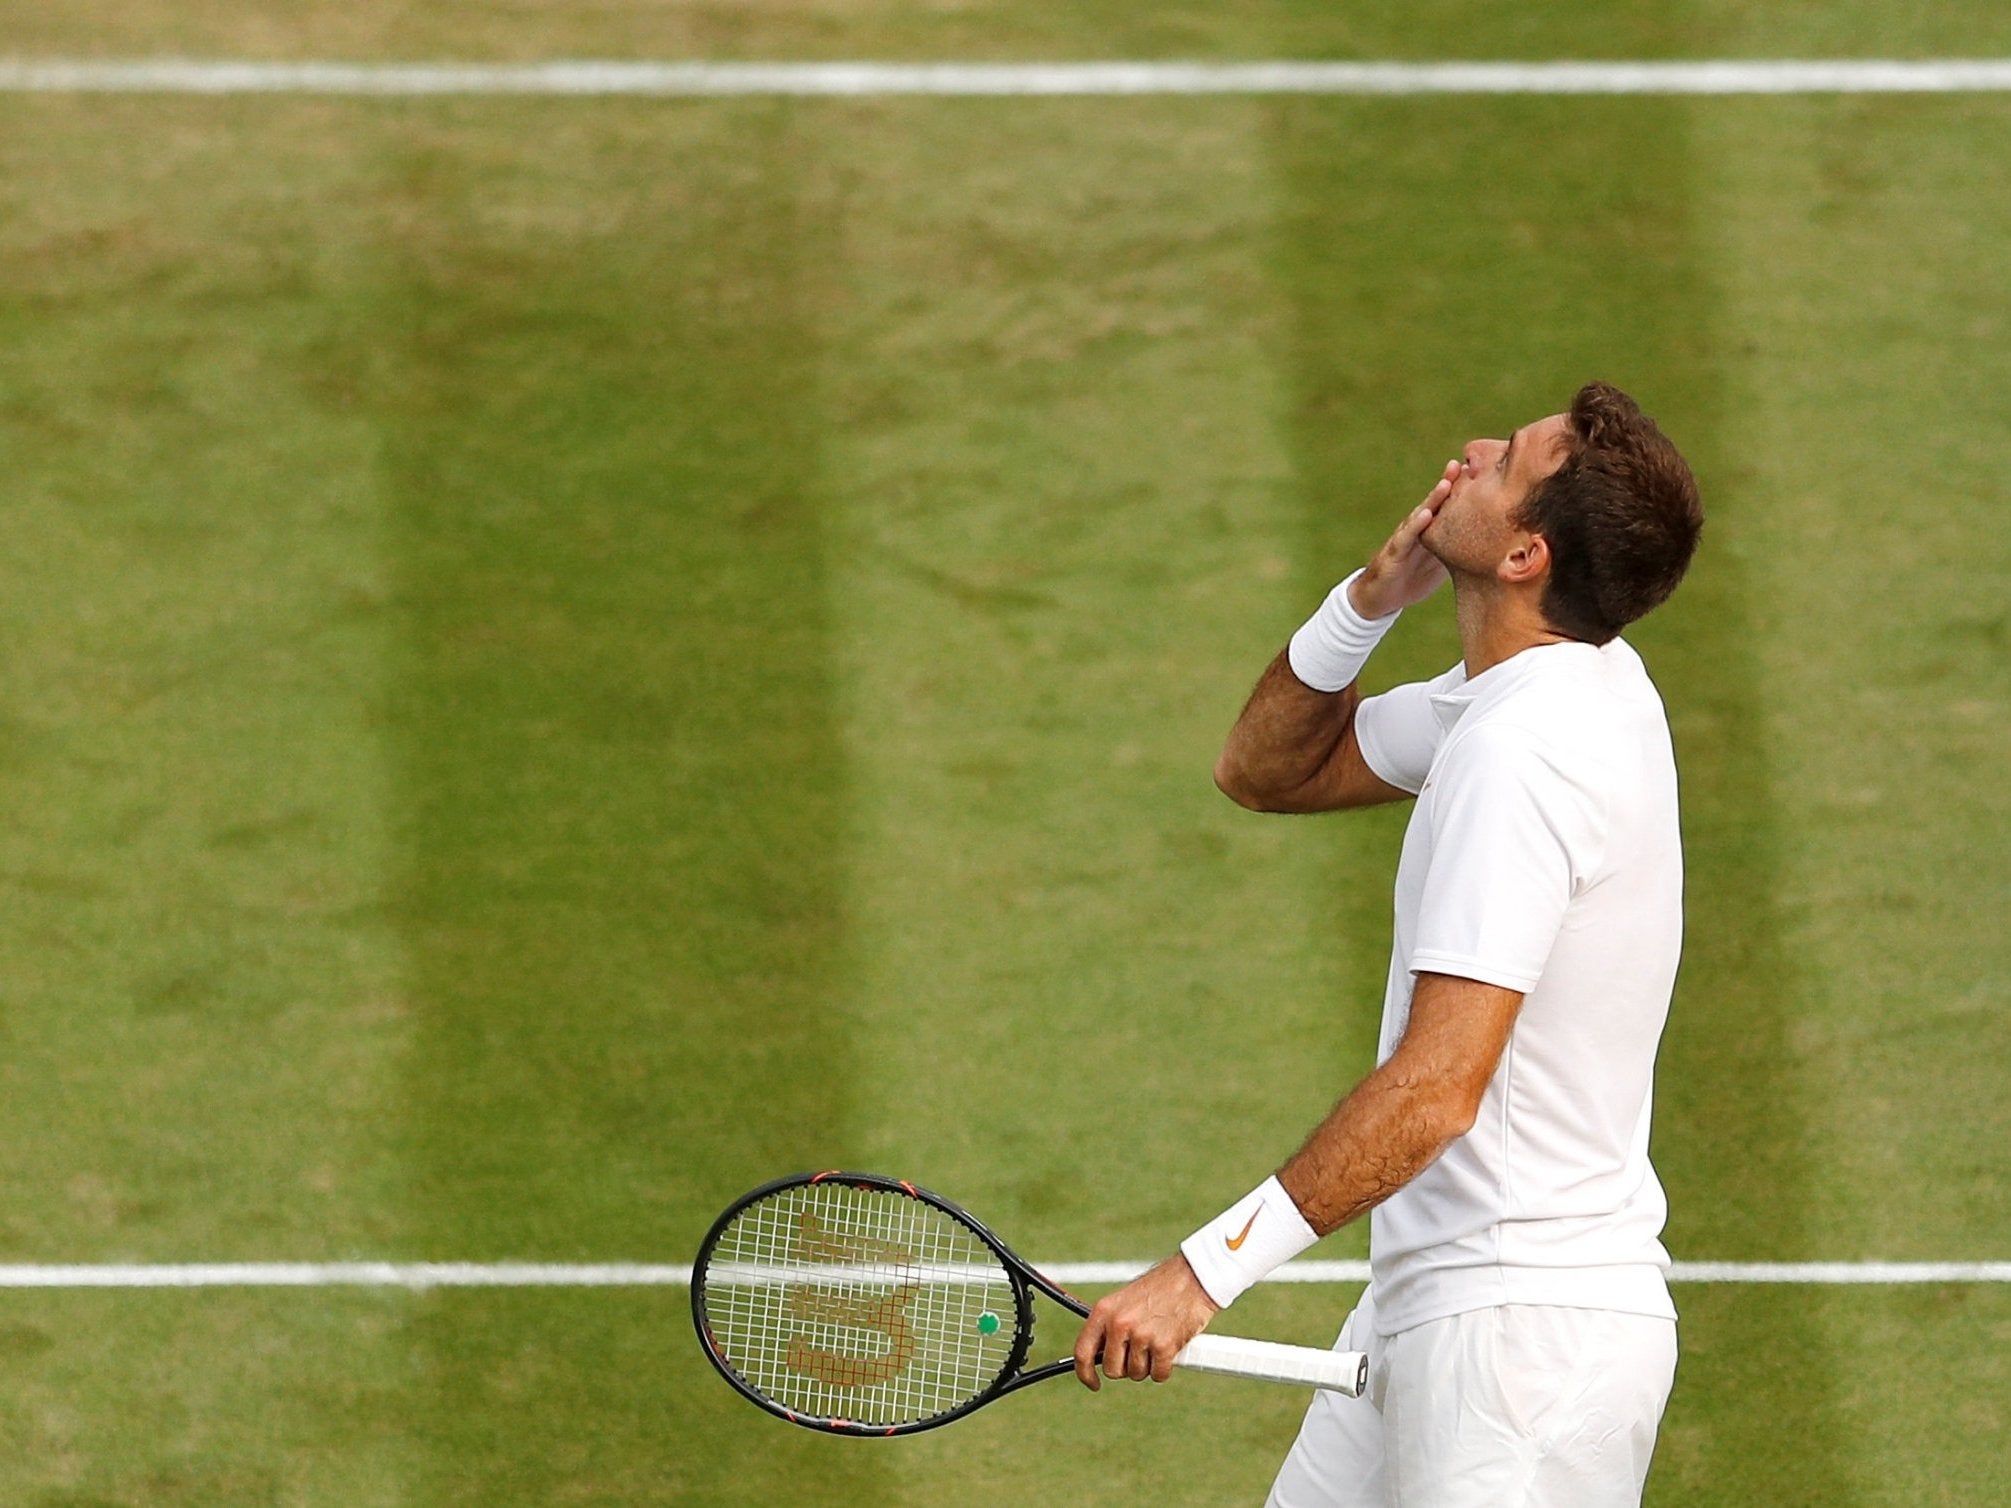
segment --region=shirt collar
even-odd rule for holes
[[[1442,730],[1449,734],[1471,705],[1482,697],[1525,680],[1542,669],[1569,663],[1577,656],[1552,651],[1581,650],[1599,655],[1602,648],[1582,641],[1568,640],[1561,642],[1531,646],[1514,654],[1475,677],[1467,677],[1462,663],[1459,683],[1429,697],[1432,710]]]

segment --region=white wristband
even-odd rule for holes
[[[1218,1306],[1226,1308],[1249,1287],[1277,1267],[1319,1240],[1275,1175],[1184,1241],[1180,1247],[1205,1291]]]
[[[1400,615],[1400,611],[1374,620],[1363,617],[1350,602],[1347,589],[1363,573],[1360,569],[1334,588],[1314,615],[1292,636],[1287,653],[1293,674],[1309,688],[1324,692],[1338,692],[1354,682],[1374,648]]]

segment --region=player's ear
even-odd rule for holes
[[[1506,584],[1521,585],[1539,581],[1547,575],[1550,565],[1547,542],[1541,534],[1519,533],[1498,568],[1499,578]]]

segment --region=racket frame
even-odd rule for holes
[[[712,1224],[694,1259],[690,1296],[695,1329],[708,1360],[741,1395],[770,1414],[797,1425],[860,1438],[884,1438],[913,1434],[954,1422],[981,1407],[1019,1389],[1073,1370],[1072,1358],[1024,1370],[1034,1339],[1033,1297],[1037,1291],[1081,1318],[1088,1316],[1088,1305],[1029,1265],[973,1215],[952,1200],[906,1181],[869,1173],[829,1170],[774,1179],[742,1195]],[[959,1406],[924,1418],[893,1425],[868,1424],[790,1409],[765,1396],[737,1372],[712,1331],[706,1312],[706,1278],[712,1254],[734,1220],[746,1209],[789,1188],[843,1183],[861,1191],[894,1193],[940,1210],[976,1236],[1001,1263],[1013,1292],[1016,1322],[1012,1350],[993,1381]]]

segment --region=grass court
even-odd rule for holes
[[[531,100],[0,96],[0,809],[0,1261],[685,1260],[728,1199],[773,1174],[839,1164],[897,1173],[960,1198],[1035,1261],[1155,1258],[1277,1162],[1372,1059],[1402,808],[1331,820],[1256,818],[1216,794],[1208,770],[1251,682],[1322,593],[1372,549],[1462,441],[1554,410],[1595,374],[1634,391],[1697,465],[1711,521],[1689,582],[1633,634],[1669,704],[1685,786],[1689,943],[1658,1077],[1657,1146],[1675,1256],[1692,1260],[1989,1260],[2009,1255],[2008,495],[2011,98]],[[37,1505],[455,1505],[1257,1503],[1297,1425],[1301,1394],[1201,1376],[1089,1397],[1052,1383],[941,1433],[885,1446],[820,1439],[760,1416],[711,1375],[673,1290],[0,1292],[0,1501]],[[1764,32],[1722,0],[1617,4],[1592,35],[1567,7],[1438,0],[1375,19],[1308,4],[1041,7],[812,0],[772,6],[109,5],[1,6],[8,54],[316,59],[2003,56],[2011,30],[1998,7],[1798,6]],[[2003,1493],[2011,1291],[1946,1287],[1679,1287],[1685,1352],[1648,1495],[1658,1505],[1985,1505]],[[1324,1345],[1352,1291],[1266,1286],[1219,1328]],[[1369,669],[1373,687],[1436,673],[1459,653],[1443,601],[1409,614]]]

